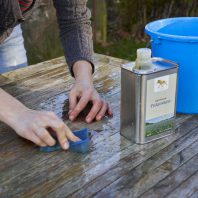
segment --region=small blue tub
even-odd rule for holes
[[[177,108],[177,112],[190,114],[194,114],[198,113],[198,17],[181,17],[177,18],[171,18],[159,20],[150,23],[145,27],[145,31],[151,38],[152,56],[156,57],[160,57],[171,60],[179,64],[179,76],[178,89]]]

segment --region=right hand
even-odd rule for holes
[[[43,111],[37,111],[26,108],[16,115],[18,116],[13,116],[12,122],[10,124],[11,127],[15,130],[18,135],[31,141],[37,145],[40,146],[52,146],[56,143],[54,138],[52,137],[47,129],[50,128],[55,132],[62,149],[66,150],[69,148],[69,144],[68,139],[73,141],[75,142],[80,140],[79,138],[74,135],[64,122],[57,117],[55,113],[51,112]]]

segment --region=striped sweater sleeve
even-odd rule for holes
[[[19,4],[22,12],[26,11],[27,10],[30,8],[33,2],[33,0],[19,0]]]

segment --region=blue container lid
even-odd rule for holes
[[[70,147],[69,149],[74,152],[85,153],[87,153],[89,150],[90,146],[90,142],[89,133],[87,128],[77,131],[75,131],[73,132],[75,136],[79,137],[82,140],[80,141],[74,142],[69,140]]]
[[[158,20],[150,23],[146,25],[145,30],[145,32],[151,36],[152,37],[162,38],[162,39],[178,41],[183,42],[198,42],[198,17],[178,17],[176,18],[170,18]]]

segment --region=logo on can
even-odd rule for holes
[[[165,76],[164,76],[157,78],[155,78],[154,83],[154,92],[159,92],[167,90],[169,87],[169,75]]]

